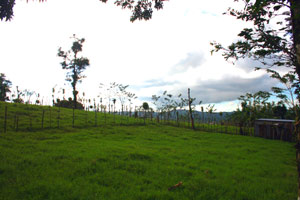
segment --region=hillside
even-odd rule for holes
[[[114,123],[113,116],[107,116],[109,122],[104,126],[91,127],[94,120],[87,121],[91,126],[87,128],[72,128],[64,122],[60,128],[50,128],[38,129],[39,120],[38,116],[32,115],[32,122],[37,122],[35,131],[20,130],[16,132],[11,130],[0,134],[0,199],[135,199],[246,199],[250,200],[265,199],[281,200],[286,199],[297,199],[297,175],[295,159],[295,150],[292,143],[270,140],[260,138],[193,131],[188,129],[161,125],[143,125],[142,121],[134,121],[130,124]],[[10,104],[9,109],[26,116],[25,105],[14,105]],[[85,124],[86,116],[78,111],[76,120],[77,126],[81,123]],[[66,110],[63,115],[66,119],[72,114],[72,110]],[[47,107],[32,106],[38,113]],[[182,181],[182,185],[169,191],[167,189]],[[91,120],[94,113],[82,112],[87,113]]]

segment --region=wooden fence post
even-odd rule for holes
[[[88,112],[90,111],[85,111],[85,120],[86,128],[88,125]]]
[[[43,110],[42,115],[42,130],[44,127],[44,118],[45,110]]]
[[[16,132],[18,132],[18,127],[19,121],[19,117],[20,116],[16,115]]]
[[[16,128],[17,116],[17,114],[15,114],[14,121],[14,126],[12,127]]]
[[[49,107],[50,117],[50,129],[52,126],[52,118],[51,107]]]
[[[106,108],[104,108],[104,124],[106,127]]]
[[[95,127],[97,127],[97,109],[95,109]]]
[[[75,116],[75,109],[73,107],[73,115],[72,124],[72,128],[74,128]]]
[[[58,110],[57,123],[57,127],[60,128],[60,106]]]
[[[4,119],[4,133],[6,133],[7,129],[7,106],[5,106],[5,110]]]
[[[32,118],[30,114],[29,115],[29,127],[30,131],[34,130],[32,128]]]

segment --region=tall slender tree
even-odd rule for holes
[[[83,38],[80,39],[76,37],[75,33],[72,38],[74,41],[70,50],[66,51],[63,51],[61,47],[58,50],[58,56],[62,58],[63,60],[61,63],[63,69],[67,70],[66,80],[71,83],[71,84],[73,91],[73,97],[74,107],[76,110],[77,101],[77,97],[78,93],[77,88],[77,83],[80,83],[85,76],[84,77],[83,72],[89,64],[89,59],[81,56],[78,54],[83,51],[82,50],[83,43],[85,42],[85,39]]]

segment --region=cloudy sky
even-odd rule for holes
[[[191,88],[191,95],[205,103],[216,104],[217,111],[226,111],[235,110],[237,103],[236,98],[248,92],[256,92],[260,90],[269,91],[277,82],[261,71],[254,71],[254,67],[259,64],[249,60],[242,60],[233,65],[225,61],[220,54],[210,55],[211,46],[209,42],[216,41],[226,45],[237,40],[237,35],[242,28],[249,25],[222,14],[230,7],[239,7],[233,0],[200,1],[196,0],[174,0],[166,1],[164,9],[155,13],[150,21],[142,21],[130,22],[130,11],[115,7],[112,0],[105,4],[95,0],[49,0],[45,3],[39,3],[35,1],[16,0],[15,15],[12,21],[6,22],[0,21],[0,72],[5,74],[14,86],[18,85],[21,89],[29,89],[50,97],[52,88],[70,88],[65,79],[65,71],[61,69],[60,59],[57,55],[58,48],[69,49],[72,41],[70,37],[75,34],[86,39],[83,48],[83,55],[89,58],[91,64],[85,72],[86,78],[79,87],[80,92],[84,91],[90,97],[96,97],[99,93],[99,84],[115,82],[130,86],[129,91],[134,92],[139,98],[138,102],[150,100],[153,94],[159,95],[165,90],[173,94],[187,94],[187,88]]]

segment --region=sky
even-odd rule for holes
[[[211,49],[210,42],[216,41],[226,46],[237,40],[237,34],[244,28],[250,25],[223,14],[229,7],[237,8],[241,6],[231,0],[200,1],[196,0],[173,0],[165,1],[163,10],[155,11],[151,20],[130,22],[130,12],[114,5],[112,0],[105,4],[97,0],[47,0],[44,4],[37,1],[16,0],[16,4],[14,8],[14,18],[8,22],[0,21],[0,72],[5,74],[14,86],[18,85],[21,89],[27,89],[38,92],[43,96],[51,97],[53,86],[58,90],[62,88],[71,90],[70,84],[65,81],[66,72],[62,68],[60,64],[62,60],[57,56],[58,48],[69,50],[72,43],[70,37],[74,34],[80,38],[85,38],[82,55],[90,59],[90,65],[84,73],[86,77],[78,87],[80,94],[84,91],[87,97],[94,98],[98,96],[100,91],[99,87],[100,83],[108,84],[114,82],[129,86],[127,90],[134,93],[139,97],[135,104],[141,104],[145,101],[151,102],[151,95],[161,95],[165,90],[175,95],[182,94],[187,96],[187,89],[191,88],[191,96],[203,101],[203,105],[216,104],[217,111],[231,111],[236,110],[238,103],[237,98],[248,92],[254,93],[261,90],[268,91],[278,83],[263,71],[253,71],[260,64],[248,59],[237,61],[234,65],[224,60],[221,53],[210,54]]]

